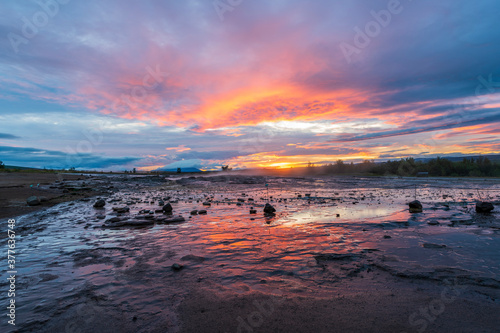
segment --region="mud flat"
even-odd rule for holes
[[[98,195],[85,199],[62,203],[17,218],[18,260],[17,329],[22,332],[370,332],[497,332],[500,325],[500,180],[366,178],[352,177],[326,178],[292,178],[235,176],[168,178],[161,177],[138,179],[123,177],[95,178],[91,187],[101,189]],[[488,214],[476,213],[474,207],[477,200],[494,202],[495,210]],[[422,213],[408,213],[408,201],[421,200],[424,208]],[[266,202],[276,208],[276,214],[264,214]],[[4,320],[0,324],[0,331],[14,331]],[[93,207],[99,198],[104,200],[104,207]],[[8,289],[7,282],[1,281],[0,290]],[[2,304],[8,300],[2,291],[0,298]]]

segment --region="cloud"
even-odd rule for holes
[[[245,1],[224,15],[222,22],[210,1],[153,1],[123,4],[119,0],[94,1],[72,2],[60,6],[58,14],[15,52],[8,38],[0,39],[0,122],[9,125],[9,134],[0,134],[0,139],[16,139],[22,146],[54,152],[77,146],[88,130],[99,128],[99,120],[106,120],[107,125],[102,128],[103,142],[91,150],[98,166],[112,162],[102,156],[124,163],[139,163],[138,167],[165,165],[185,160],[199,160],[208,165],[226,161],[244,166],[286,161],[297,162],[301,158],[328,160],[325,156],[379,157],[391,150],[401,151],[401,155],[425,152],[418,141],[424,136],[435,141],[436,150],[468,148],[468,140],[484,136],[485,127],[500,122],[495,104],[500,103],[500,71],[498,64],[500,32],[496,15],[500,8],[499,1],[487,0],[477,3],[450,0],[402,2],[403,10],[347,63],[339,43],[354,43],[355,27],[362,29],[373,19],[371,12],[387,8],[387,0],[365,1],[267,1],[263,0]],[[4,3],[0,34],[6,37],[10,32],[22,35],[23,17],[31,18],[41,7],[35,2],[11,2]],[[499,151],[495,139],[477,148],[492,152]],[[50,163],[31,152],[25,163]],[[304,147],[286,148],[287,144],[301,142]],[[82,158],[82,165],[92,166],[91,161]],[[377,144],[367,145],[366,140],[375,140]],[[489,134],[496,134],[493,126]]]
[[[140,160],[140,158],[128,157],[107,157],[91,154],[70,154],[60,151],[47,150],[25,147],[0,146],[0,153],[5,164],[11,165],[33,167],[42,167],[58,169],[74,167],[85,169],[103,169],[126,165]]]
[[[20,139],[20,137],[15,135],[4,133],[0,133],[0,139]]]

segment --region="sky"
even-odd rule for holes
[[[381,160],[417,157],[453,156],[500,153],[500,54],[499,1],[433,0],[287,0],[161,0],[129,1],[27,0],[1,2],[0,39],[0,160],[8,165],[95,170],[149,170],[194,167],[204,170],[212,170],[228,164],[233,168],[288,167],[344,161]]]

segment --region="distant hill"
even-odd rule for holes
[[[202,172],[200,169],[189,167],[185,168],[181,168],[181,172],[184,173],[191,173]],[[175,173],[177,172],[177,168],[167,169],[163,169],[159,168],[161,169],[157,169],[154,171],[167,172],[171,172]]]
[[[27,167],[15,166],[9,165],[5,165],[5,169],[9,169],[26,170],[41,170],[43,169],[35,168]]]
[[[500,162],[500,155],[468,155],[466,156],[441,156],[439,157],[444,158],[453,162],[459,162],[463,160],[464,158],[468,158],[468,159],[472,158],[475,160],[480,157],[486,157],[492,162]],[[427,162],[431,160],[436,158],[437,157],[434,157],[430,158],[415,158],[415,161],[418,161]]]

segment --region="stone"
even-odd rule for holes
[[[423,210],[422,204],[417,200],[415,200],[409,203],[409,209],[410,213],[415,213],[422,212]]]
[[[173,210],[173,208],[170,203],[168,203],[164,205],[162,209],[163,211],[163,212],[167,213],[171,213]]]
[[[183,269],[183,265],[180,265],[176,263],[175,263],[171,266],[172,270],[177,271],[181,271],[179,270]]]
[[[446,248],[446,245],[443,245],[431,243],[425,243],[421,245],[425,248],[439,249],[442,248]]]
[[[250,214],[256,214],[257,212],[257,210],[255,209],[250,209]]]
[[[156,221],[158,223],[165,223],[163,224],[174,223],[185,222],[185,218],[184,217],[179,215],[180,216],[174,216],[170,217],[162,216],[157,218]]]
[[[192,215],[198,215],[198,210],[193,210],[189,213]]]
[[[487,213],[491,212],[494,208],[493,204],[489,202],[484,202],[480,201],[476,203],[476,212],[479,213]]]
[[[130,210],[130,208],[128,207],[113,207],[113,211],[117,212],[118,213],[122,213],[129,212]]]
[[[97,208],[101,208],[105,206],[106,202],[104,201],[106,200],[101,199],[97,200],[94,204],[93,207]]]
[[[40,202],[47,202],[48,200],[48,198],[44,196],[40,196],[39,198]]]
[[[29,206],[33,206],[40,205],[40,201],[38,197],[34,196],[32,196],[27,199],[27,203]]]
[[[211,203],[209,202],[203,202],[203,205],[206,206],[211,206]]]
[[[205,210],[200,210],[199,209],[198,214],[202,215],[203,214],[207,214],[207,211]]]
[[[269,214],[273,214],[277,211],[276,210],[273,206],[268,203],[267,202],[264,208],[264,213]]]

